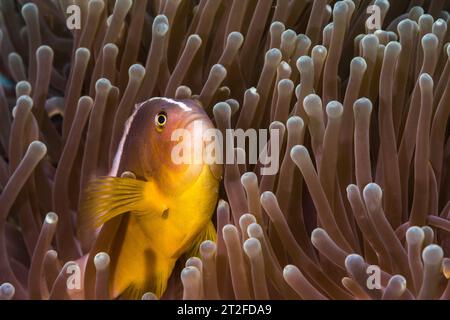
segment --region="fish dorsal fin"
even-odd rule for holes
[[[190,249],[186,252],[186,258],[195,257],[195,256],[199,257],[199,250],[201,243],[207,240],[210,240],[216,242],[216,235],[217,235],[215,227],[211,221],[209,221],[204,229],[197,236],[194,240],[192,245]]]
[[[163,203],[159,191],[154,182],[148,181],[142,181],[130,178],[108,177],[104,177],[90,181],[84,193],[81,203],[79,220],[78,225],[80,231],[98,228],[106,222],[117,216],[127,212],[140,213],[162,214],[168,209]],[[152,201],[152,199],[158,199],[158,201]]]

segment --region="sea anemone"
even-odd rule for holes
[[[216,212],[217,243],[208,240],[201,244],[199,257],[180,258],[163,299],[450,299],[450,209],[450,136],[446,125],[450,114],[450,7],[448,1],[294,0],[2,0],[0,6],[0,261],[0,299],[108,299],[109,255],[100,251],[93,260],[96,273],[95,283],[77,283],[77,269],[82,276],[92,239],[82,237],[76,229],[80,196],[91,176],[107,175],[126,121],[134,105],[155,96],[198,99],[219,129],[279,129],[280,169],[276,175],[261,175],[262,164],[225,164],[223,186]],[[69,28],[68,21],[80,13],[81,28]],[[156,299],[155,294],[148,292],[141,299]],[[238,156],[249,150],[237,149]]]

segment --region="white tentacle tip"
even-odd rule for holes
[[[48,212],[45,218],[45,222],[48,224],[56,224],[58,221],[58,216],[57,214],[53,212],[49,212],[49,214]]]
[[[96,254],[94,258],[94,263],[97,270],[104,270],[109,267],[110,261],[110,257],[107,253],[103,252],[100,252]]]
[[[226,241],[232,237],[234,236],[238,236],[239,234],[239,232],[235,225],[230,224],[226,224],[222,229],[223,237],[225,241]]]
[[[233,45],[238,48],[243,44],[244,40],[244,36],[240,32],[234,31],[229,34],[227,38],[227,41]]]
[[[364,97],[355,101],[354,106],[354,111],[357,112],[365,111],[369,114],[372,110],[373,105],[370,99]]]
[[[305,146],[301,145],[295,145],[291,150],[290,154],[292,159],[296,164],[300,163],[301,160],[307,157],[309,157],[309,152]]]
[[[312,52],[312,57],[316,57],[320,59],[321,60],[325,60],[325,59],[327,55],[328,51],[326,47],[322,45],[317,45],[313,47]]]
[[[202,257],[211,257],[216,253],[217,247],[216,243],[210,240],[205,240],[207,241],[203,241],[200,245],[200,253]]]
[[[377,198],[381,198],[382,194],[382,190],[378,184],[374,183],[368,183],[364,188],[363,192],[364,198],[372,197],[376,197],[378,201],[379,199]]]
[[[283,277],[288,284],[292,283],[296,279],[298,278],[301,273],[297,266],[291,265],[286,265],[283,270]]]
[[[328,117],[334,119],[341,117],[343,113],[343,106],[340,102],[336,101],[332,101],[330,102],[329,102],[326,108],[326,112]]]
[[[406,233],[406,239],[408,243],[413,244],[418,244],[423,242],[425,237],[425,235],[424,231],[420,228],[416,226],[415,226],[408,228],[408,229]]]
[[[257,177],[255,173],[253,172],[245,172],[241,177],[241,182],[244,186],[248,186],[248,185],[257,183]]]
[[[183,269],[181,273],[181,279],[183,284],[185,285],[189,284],[188,285],[200,280],[201,276],[200,272],[196,267],[192,266],[188,266]]]
[[[7,282],[0,285],[0,300],[10,300],[14,297],[15,293],[15,288],[11,283],[7,283]]]
[[[89,59],[91,54],[89,49],[82,47],[81,47],[77,49],[75,53],[76,57],[76,58],[84,60],[88,60]]]
[[[363,257],[357,254],[351,254],[347,256],[345,260],[345,265],[347,269],[352,269],[353,266],[358,265],[364,264],[364,260]]]
[[[370,48],[374,48],[378,47],[379,43],[379,41],[378,37],[373,34],[369,34],[369,35],[364,36],[362,40],[361,39],[361,43],[363,47],[368,49]]]
[[[302,56],[298,58],[296,62],[297,69],[301,72],[305,72],[307,70],[311,70],[311,72],[314,65],[313,59],[311,57],[307,56]]]
[[[432,77],[428,74],[426,73],[424,73],[420,75],[419,82],[420,88],[423,90],[431,90],[433,87],[434,82]]]
[[[21,108],[25,107],[29,109],[31,109],[33,105],[33,101],[31,97],[27,95],[21,95],[17,100],[17,106]]]
[[[353,58],[351,62],[351,69],[363,73],[361,72],[365,72],[367,68],[367,64],[366,60],[362,57],[358,57],[360,56]]]
[[[272,204],[275,200],[276,202],[276,197],[274,193],[270,191],[266,191],[262,193],[260,197],[260,200],[263,205],[270,204]]]
[[[251,223],[255,223],[256,221],[256,220],[255,216],[249,213],[244,213],[239,219],[239,223],[241,226],[247,224],[245,225],[250,225]]]
[[[107,79],[106,78],[102,78],[98,80],[97,81],[95,85],[96,92],[102,93],[105,94],[109,89],[110,91],[111,86],[111,82]]]
[[[388,285],[391,286],[395,287],[396,291],[400,292],[404,292],[406,290],[407,286],[407,282],[405,278],[403,276],[399,275],[395,275],[390,278],[389,283]]]
[[[276,48],[275,48],[268,50],[265,57],[266,63],[275,65],[280,63],[282,58],[282,54],[280,50]]]
[[[428,245],[423,251],[422,254],[422,258],[425,264],[432,265],[437,265],[442,263],[442,261],[444,254],[443,249],[439,246],[434,244],[430,244],[432,245]]]
[[[231,107],[228,103],[224,102],[218,102],[213,108],[213,113],[216,118],[229,119],[231,116],[232,112]]]
[[[400,43],[396,41],[392,41],[388,43],[386,47],[386,52],[390,54],[395,56],[399,55],[402,49],[402,47]]]
[[[141,299],[142,300],[159,300],[157,296],[154,293],[150,292],[146,292],[148,293],[144,293]]]
[[[249,237],[256,238],[260,238],[264,236],[264,232],[261,226],[257,223],[251,223],[247,228],[247,233]]]
[[[157,34],[161,36],[162,36],[166,35],[169,30],[169,22],[166,16],[164,15],[159,15],[155,17],[153,24],[153,31]]]
[[[54,53],[53,49],[50,47],[46,45],[43,45],[39,47],[36,52],[36,57],[37,55],[38,59],[53,59]]]
[[[228,202],[222,199],[221,198],[218,202],[218,206],[217,204],[218,209],[229,209],[229,205]]]
[[[288,132],[296,132],[297,134],[297,131],[303,129],[304,127],[304,122],[302,118],[298,116],[291,116],[287,121],[286,125]]]
[[[328,234],[324,229],[320,228],[317,228],[313,230],[311,234],[311,242],[312,242],[314,246],[314,244],[318,244],[321,238],[322,239],[328,236]]]
[[[261,252],[261,245],[258,239],[254,238],[250,238],[246,240],[243,245],[244,252],[246,253],[249,258],[253,258],[260,254]]]
[[[439,43],[439,40],[436,35],[432,33],[427,33],[429,34],[424,35],[421,42],[424,50],[430,50],[434,51],[436,50]]]
[[[21,11],[23,17],[25,18],[30,17],[34,15],[37,16],[39,11],[38,6],[37,8],[36,4],[30,2],[25,4],[24,4]]]
[[[34,141],[30,144],[28,149],[29,151],[34,153],[40,158],[44,157],[47,152],[47,148],[45,144],[42,142],[37,140],[35,141]]]
[[[144,78],[146,71],[144,67],[140,64],[133,64],[129,69],[129,77],[132,78],[140,79]]]

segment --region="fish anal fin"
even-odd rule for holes
[[[120,296],[119,298],[125,300],[141,300],[143,295],[146,293],[145,288],[140,286],[136,284],[131,284]]]
[[[201,243],[207,240],[212,240],[210,241],[216,242],[216,235],[217,235],[215,227],[211,220],[209,221],[206,226],[197,236],[194,240],[192,245],[190,249],[185,254],[187,258],[194,257],[196,256],[199,257],[199,250]]]
[[[135,278],[134,281],[130,282],[128,287],[120,294],[120,298],[128,300],[140,300],[145,293],[150,292],[155,294],[160,299],[166,290],[169,278],[170,278],[175,262],[170,259],[157,258],[158,260],[151,264],[147,265],[148,270],[145,276],[140,276]]]
[[[159,298],[157,299],[161,298],[165,291],[167,287],[168,279],[171,273],[171,268],[167,268],[167,270],[159,270],[157,271],[149,277],[148,281],[141,283],[131,283],[127,289],[120,295],[120,299],[129,300],[141,300],[143,295],[148,292],[155,294]]]

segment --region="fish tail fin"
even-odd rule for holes
[[[126,212],[133,211],[139,212],[145,210],[146,205],[145,194],[146,182],[129,178],[107,177],[103,177],[90,181],[85,191],[83,192],[80,204],[80,214],[78,220],[78,231],[91,230],[97,228],[113,218]]]
[[[210,241],[216,242],[217,233],[214,224],[210,221],[209,221],[206,226],[197,236],[194,240],[192,245],[188,250],[186,253],[187,258],[191,257],[200,256],[199,252],[201,243],[207,240],[212,240]]]

